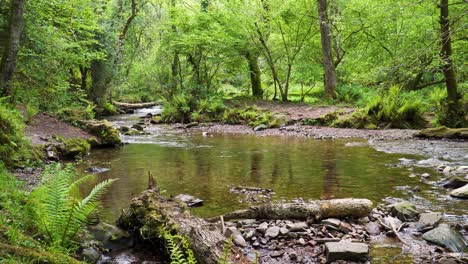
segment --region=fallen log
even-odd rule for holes
[[[117,102],[113,102],[113,103],[116,107],[125,111],[126,110],[133,110],[145,108],[149,108],[158,105],[156,102],[138,103],[129,103]]]
[[[344,199],[322,200],[306,203],[271,204],[262,206],[255,206],[245,209],[236,211],[223,215],[224,220],[239,219],[260,219],[271,220],[284,219],[307,220],[317,220],[327,218],[338,218],[353,217],[358,218],[368,216],[374,206],[371,201],[367,199],[358,199],[348,198]],[[215,222],[219,220],[219,217],[206,219],[210,222]]]
[[[181,202],[174,199],[169,199],[162,197],[157,189],[151,189],[144,192],[138,197],[134,198],[129,208],[124,210],[118,222],[119,226],[127,230],[140,234],[142,238],[149,239],[160,240],[162,235],[162,230],[168,230],[173,233],[179,234],[187,238],[190,242],[192,250],[199,263],[214,264],[219,263],[219,260],[227,258],[228,263],[237,263],[242,264],[251,262],[245,257],[237,246],[233,244],[231,246],[231,252],[227,256],[223,253],[227,240],[223,234],[221,225],[207,222],[206,220],[191,215],[187,206]]]

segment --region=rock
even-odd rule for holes
[[[370,222],[365,225],[365,227],[366,231],[371,235],[379,235],[381,233],[381,229],[379,224],[375,222]]]
[[[138,131],[143,131],[144,129],[142,125],[138,124],[134,124],[131,128],[132,128]]]
[[[442,182],[442,186],[445,188],[454,188],[454,189],[462,187],[468,184],[468,180],[465,179],[459,176],[453,176]]]
[[[202,136],[205,137],[209,136],[209,133],[207,132],[202,132]]]
[[[245,236],[244,234],[245,239],[249,240],[253,238],[255,233],[255,230],[251,230],[247,232],[246,231]]]
[[[198,207],[203,205],[203,200],[200,199],[190,195],[186,194],[180,194],[176,196],[175,199],[179,200],[185,203],[190,207]]]
[[[275,238],[276,237],[279,235],[280,229],[278,226],[274,226],[269,228],[268,228],[265,233],[265,237]]]
[[[339,229],[341,222],[341,220],[334,218],[330,218],[328,219],[322,220],[322,224],[327,225],[325,226],[331,227],[337,229]]]
[[[274,251],[269,255],[274,258],[280,257],[285,253],[282,251]]]
[[[417,220],[419,214],[414,205],[406,201],[395,203],[389,206],[390,208],[391,214],[399,219],[404,222],[415,220]]]
[[[56,150],[59,152],[61,157],[74,159],[78,157],[82,157],[88,154],[90,150],[91,146],[86,139],[80,138],[71,138],[69,139],[60,139],[60,142],[61,140],[63,144],[59,145],[56,146]]]
[[[443,216],[442,213],[434,212],[430,213],[424,213],[420,214],[419,222],[427,226],[434,226],[438,225],[440,221],[441,221]]]
[[[48,150],[46,154],[47,159],[53,161],[58,161],[59,159],[59,158],[54,151],[50,150]]]
[[[339,242],[329,242],[325,243],[325,246],[327,262],[328,263],[339,260],[354,261],[363,261],[367,259],[369,250],[368,245],[364,243],[359,243],[347,241],[341,241]]]
[[[292,232],[299,232],[303,231],[308,228],[308,224],[305,222],[300,222],[296,223],[288,224],[286,226],[289,231]]]
[[[446,166],[442,172],[445,174],[449,174],[452,170],[453,168],[449,166]]]
[[[100,222],[99,224],[89,227],[89,229],[94,236],[96,240],[101,241],[105,248],[113,250],[119,250],[131,247],[133,243],[133,240],[129,233],[115,226],[104,222]]]
[[[245,226],[250,226],[255,224],[256,222],[256,220],[254,219],[242,219],[244,220],[240,220],[239,223],[240,225]]]
[[[88,120],[84,121],[80,121],[81,123],[87,131],[99,138],[99,144],[103,146],[113,146],[117,145],[121,143],[120,135],[117,129],[110,123],[106,120]]]
[[[468,173],[468,166],[460,166],[456,169],[456,173],[458,173],[463,174]]]
[[[255,132],[262,131],[268,128],[266,125],[262,124],[260,125],[255,127],[254,130]]]
[[[288,254],[290,260],[295,261],[296,261],[298,257],[296,253],[294,252],[292,252]]]
[[[84,260],[88,262],[97,263],[101,256],[99,252],[94,248],[93,247],[89,247],[82,250],[81,254]]]
[[[264,222],[262,223],[258,226],[256,230],[260,233],[262,234],[266,234],[265,233],[268,228],[268,223]]]
[[[237,245],[242,247],[246,247],[247,245],[247,243],[242,235],[238,229],[234,227],[227,227],[224,235],[228,238],[232,236],[233,238],[233,242]]]
[[[123,133],[127,132],[131,129],[129,127],[125,126],[121,126],[119,129],[120,132]]]
[[[159,114],[158,116],[155,116],[150,119],[150,123],[153,124],[158,124],[162,123],[162,118]]]
[[[457,198],[466,199],[468,198],[468,184],[465,185],[465,186],[455,189],[450,192],[450,195]]]
[[[94,166],[91,167],[86,169],[85,171],[89,173],[97,174],[105,172],[110,170],[109,168],[105,168]]]
[[[429,178],[431,175],[428,173],[424,173],[420,176],[424,178]]]
[[[441,246],[444,246],[448,248],[453,252],[464,252],[468,245],[468,243],[463,237],[460,233],[454,230],[445,224],[441,224],[436,228],[429,231],[423,234],[422,238],[425,240]]]
[[[306,243],[304,239],[305,238],[299,238],[298,243],[299,244],[303,246],[307,244]]]
[[[289,230],[287,228],[283,227],[281,228],[280,229],[280,233],[281,235],[285,235],[289,233]]]
[[[197,122],[192,122],[190,123],[185,125],[184,127],[186,128],[190,128],[198,126],[200,124]]]

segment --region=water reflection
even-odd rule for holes
[[[248,206],[239,203],[237,195],[229,193],[229,186],[253,186],[273,189],[277,195],[273,199],[285,198],[289,199],[301,197],[307,199],[356,197],[378,201],[387,196],[403,196],[408,195],[395,190],[396,185],[420,186],[419,178],[410,178],[408,169],[388,166],[389,163],[398,163],[402,155],[386,154],[367,147],[344,147],[349,140],[315,140],[303,138],[276,137],[234,136],[222,135],[211,137],[165,134],[161,132],[154,140],[156,144],[129,144],[117,149],[94,150],[88,158],[88,167],[92,165],[106,167],[112,170],[99,174],[101,178],[120,178],[112,187],[104,199],[103,219],[112,221],[120,214],[120,210],[128,205],[132,197],[138,194],[147,187],[147,172],[152,172],[161,188],[168,195],[176,195],[180,193],[187,193],[205,200],[205,206],[192,210],[197,214],[203,216],[212,216]],[[167,144],[159,144],[159,140],[167,142],[185,142],[186,147],[174,146]],[[463,206],[450,201],[451,209]],[[430,186],[424,186],[421,193],[430,190]]]

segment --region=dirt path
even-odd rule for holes
[[[67,124],[63,122],[52,116],[45,114],[37,114],[33,119],[32,123],[25,128],[24,132],[26,137],[30,139],[33,145],[40,145],[44,144],[49,143],[53,136],[59,135],[67,139],[70,138],[81,138],[88,139],[92,137],[91,135],[81,129]]]

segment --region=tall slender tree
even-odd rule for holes
[[[6,96],[11,95],[11,80],[14,72],[16,68],[17,54],[20,46],[20,38],[22,30],[23,22],[23,12],[24,4],[26,0],[11,0],[11,11],[8,26],[8,31],[7,40],[5,44],[4,51],[0,65],[0,96]]]
[[[445,121],[447,125],[456,125],[462,118],[460,113],[459,104],[459,95],[457,89],[457,82],[453,62],[451,58],[452,53],[451,40],[451,36],[449,16],[449,5],[448,0],[441,0],[439,5],[440,11],[441,39],[441,50],[440,55],[442,62],[442,69],[446,85],[447,93],[447,120]]]
[[[334,62],[332,56],[331,35],[330,31],[330,27],[327,10],[327,0],[318,0],[318,11],[320,27],[322,54],[324,70],[324,80],[325,94],[327,98],[335,98],[336,78],[336,74]]]

